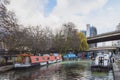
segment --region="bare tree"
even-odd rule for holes
[[[14,13],[7,10],[6,5],[6,4],[10,2],[6,0],[1,0],[0,9],[0,33],[1,41],[7,44],[8,46],[8,48],[13,48],[10,46],[12,45],[10,44],[15,45],[11,43],[15,40],[14,39],[15,35],[14,31],[18,29],[17,19],[15,18],[15,14]],[[11,40],[12,42],[10,42]]]

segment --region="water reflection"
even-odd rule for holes
[[[92,73],[92,72],[88,70],[88,65],[89,65],[88,63],[76,62],[67,62],[65,63],[58,63],[47,66],[40,67],[42,68],[37,67],[21,70],[14,70],[4,73],[0,74],[0,80],[113,80],[113,76],[112,72],[106,73]]]

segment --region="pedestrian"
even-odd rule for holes
[[[116,62],[115,61],[114,57],[112,57],[112,63]]]
[[[99,65],[102,65],[102,59],[103,58],[99,57]]]

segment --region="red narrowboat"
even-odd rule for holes
[[[40,66],[44,65],[48,65],[47,64],[58,62],[63,60],[62,59],[61,55],[56,56],[52,55],[51,56],[49,55],[38,56],[34,56],[30,54],[19,54],[16,59],[15,62],[14,67],[16,68],[29,67],[37,65],[42,65]]]

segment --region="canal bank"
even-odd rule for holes
[[[113,72],[114,80],[120,80],[120,62],[117,60],[116,59],[114,64],[113,62]]]

